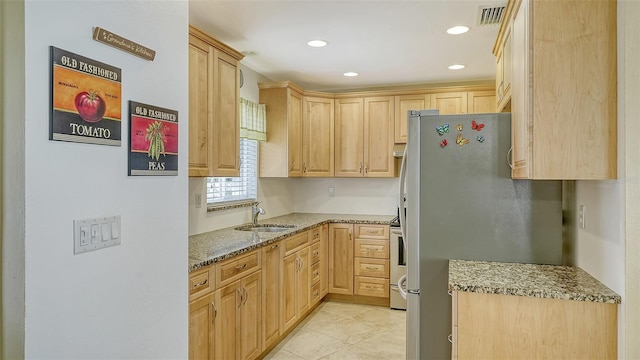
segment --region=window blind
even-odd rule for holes
[[[240,140],[240,177],[211,177],[207,178],[207,204],[234,201],[257,199],[257,170],[258,148],[258,141],[242,138]]]

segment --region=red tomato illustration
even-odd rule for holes
[[[92,91],[85,91],[76,95],[75,100],[75,106],[81,118],[86,121],[91,123],[95,123],[101,120],[105,114],[106,108],[106,103],[96,92]]]

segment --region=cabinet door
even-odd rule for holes
[[[408,128],[407,124],[408,112],[410,110],[419,110],[430,109],[430,95],[421,94],[419,95],[407,95],[395,96],[395,102],[394,131],[395,143],[406,143],[407,141]]]
[[[291,177],[298,177],[303,176],[303,159],[302,136],[302,112],[303,106],[302,99],[302,95],[293,91],[289,91],[288,102],[288,145],[288,160],[289,168],[288,175]]]
[[[324,297],[328,292],[328,245],[329,225],[325,223],[322,227],[322,230],[320,242],[320,280],[320,298]]]
[[[472,91],[467,93],[467,97],[468,113],[471,114],[492,113],[496,113],[496,100],[495,91]]]
[[[243,360],[249,360],[257,358],[262,351],[261,340],[261,308],[262,304],[261,291],[261,271],[257,272],[242,279],[242,305],[240,308],[240,357]]]
[[[239,144],[240,140],[239,135],[240,131],[239,122],[239,75],[238,60],[215,49],[216,54],[214,68],[214,142],[213,171],[215,176],[239,176],[239,165],[240,167],[239,154],[240,148]]]
[[[281,328],[282,333],[286,332],[297,320],[296,313],[296,282],[298,262],[298,258],[297,253],[294,253],[285,257],[282,262],[282,280],[280,304]]]
[[[364,99],[364,116],[365,120],[364,125],[364,176],[369,177],[395,177],[395,158],[393,157],[394,133],[394,102],[391,96],[385,97],[368,97]]]
[[[210,140],[213,135],[212,129],[213,121],[213,104],[212,100],[213,84],[213,48],[202,40],[190,35],[189,40],[189,152],[189,176],[203,177],[214,175],[210,170],[213,146]]]
[[[511,91],[512,97],[511,114],[512,124],[511,128],[512,134],[512,178],[530,178],[530,159],[531,153],[529,128],[530,108],[530,80],[529,76],[530,72],[529,63],[529,35],[528,30],[529,14],[529,0],[523,0],[514,19],[512,27],[512,53],[513,57],[512,68],[513,69]]]
[[[329,224],[329,293],[353,295],[353,228],[351,224]]]
[[[304,110],[303,113],[303,168],[304,176],[311,177],[334,177],[334,104],[332,99],[309,97],[303,97]]]
[[[297,274],[296,295],[296,310],[298,318],[308,312],[310,305],[310,250],[308,246],[306,248],[298,252],[298,260],[299,262]]]
[[[342,99],[336,100],[335,109],[335,177],[362,177],[364,173],[363,146],[364,117],[363,98],[354,98],[352,99]]]
[[[237,281],[216,291],[216,298],[215,302],[218,308],[218,314],[216,320],[215,341],[216,359],[239,359],[240,323],[239,315],[240,311],[241,281]]]
[[[189,305],[189,360],[213,359],[214,355],[214,336],[215,332],[214,325],[217,313],[216,308],[214,294],[210,294],[192,302]]]
[[[262,269],[262,330],[263,348],[267,348],[278,340],[280,327],[280,272],[282,260],[280,255],[281,245],[277,243],[262,248],[262,260],[263,264]]]
[[[453,114],[463,114],[467,113],[467,92],[453,92],[451,93],[447,93],[431,94],[431,108],[438,109],[440,115]]]

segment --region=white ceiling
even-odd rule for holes
[[[480,6],[502,4],[494,0],[350,1],[307,0],[271,1],[246,1],[190,0],[190,23],[238,51],[255,51],[257,55],[247,56],[242,60],[243,64],[275,81],[290,80],[308,90],[339,90],[401,85],[495,79],[495,59],[491,52],[498,30],[498,25],[477,26],[478,10]],[[465,25],[472,28],[467,34],[453,36],[446,33],[446,29],[455,25]],[[312,48],[306,45],[306,41],[317,38],[327,40],[329,45],[323,48]],[[447,69],[450,64],[466,64],[466,69],[454,71]],[[341,74],[348,71],[360,72],[360,77],[348,78]]]

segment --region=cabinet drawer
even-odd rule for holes
[[[319,282],[312,286],[310,292],[311,290],[310,296],[311,304],[312,306],[316,304],[321,298],[320,284]]]
[[[378,297],[389,298],[389,279],[374,278],[368,277],[355,276],[354,287],[354,294],[357,295],[369,296]]]
[[[373,277],[380,278],[389,278],[389,260],[385,259],[363,258],[355,257],[354,275],[359,276]]]
[[[217,275],[217,280],[218,286],[223,286],[232,282],[256,270],[260,269],[261,265],[260,251],[253,251],[251,253],[227,260],[221,263],[218,268]]]
[[[355,250],[354,255],[357,257],[361,257],[378,258],[389,259],[389,240],[375,240],[355,239]]]
[[[190,274],[189,275],[189,301],[192,301],[211,292],[215,290],[215,266],[211,265],[203,269],[198,270]]]
[[[314,244],[311,247],[311,264],[315,264],[315,263],[319,262],[320,258],[320,244],[319,242]]]
[[[309,231],[303,233],[292,236],[284,240],[285,242],[285,255],[288,255],[292,253],[309,244]]]
[[[311,281],[310,280],[310,284],[314,284],[320,280],[320,264],[318,263],[311,265],[310,277]]]
[[[356,224],[355,227],[355,238],[374,239],[389,239],[390,230],[388,225],[363,224]]]
[[[310,235],[311,239],[309,240],[313,243],[321,241],[320,240],[321,235],[322,231],[321,230],[321,226],[319,226],[310,230]]]

